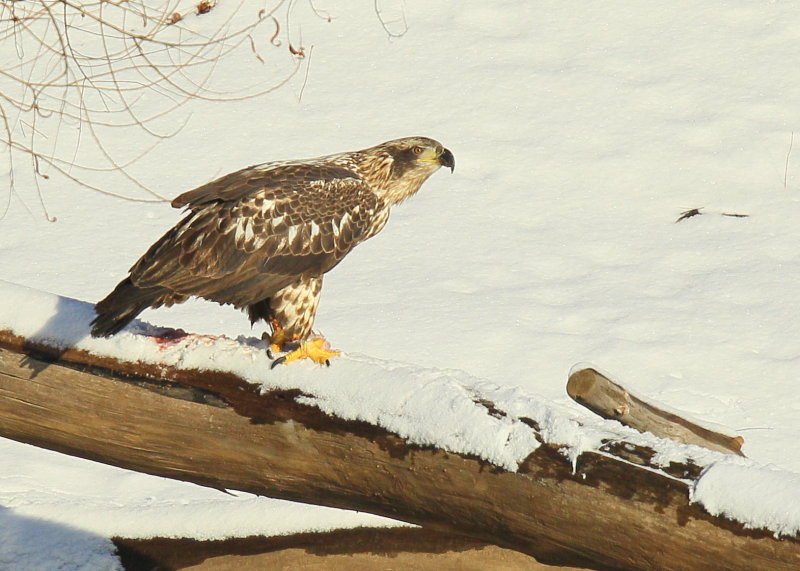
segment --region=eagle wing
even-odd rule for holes
[[[131,270],[131,280],[138,287],[160,287],[171,291],[161,302],[166,303],[193,295],[242,307],[266,298],[305,275],[320,275],[332,268],[356,245],[380,230],[388,216],[382,202],[364,181],[348,169],[334,165],[297,163],[249,167],[179,196],[172,203],[174,207],[187,207],[190,213],[149,249]]]

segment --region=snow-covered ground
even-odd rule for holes
[[[365,147],[392,138],[419,133],[442,141],[456,155],[456,173],[437,172],[414,199],[396,209],[385,231],[358,248],[326,278],[316,327],[350,356],[318,374],[336,384],[336,369],[390,360],[412,380],[422,371],[443,370],[571,407],[563,387],[575,362],[594,362],[637,393],[733,430],[745,438],[744,452],[780,484],[800,472],[800,404],[794,387],[800,372],[800,298],[794,290],[800,278],[800,134],[791,135],[800,125],[800,74],[794,57],[800,37],[800,13],[790,4],[708,2],[701,4],[509,2],[493,5],[469,0],[455,3],[380,2],[391,30],[409,28],[401,38],[389,38],[369,4],[313,3],[331,15],[330,23],[298,2],[285,29],[310,55],[286,86],[261,98],[223,104],[197,100],[180,107],[174,120],[189,118],[186,127],[130,168],[154,190],[169,198],[224,173],[265,160],[309,157]],[[217,492],[101,466],[0,440],[0,568],[20,562],[29,549],[28,568],[43,568],[43,545],[81,545],[86,569],[114,566],[106,536],[155,534],[212,537],[243,533],[287,533],[316,523],[319,528],[378,523],[378,518]],[[45,220],[25,162],[14,163],[15,194],[0,190],[9,207],[0,223],[0,279],[91,302],[107,294],[140,254],[181,216],[165,203],[131,203],[100,195],[54,174],[39,183],[52,223]],[[242,313],[200,301],[144,313],[143,320],[202,333],[257,336]],[[108,147],[133,153],[151,143],[139,132],[108,133]],[[253,63],[240,57],[217,69],[222,81],[252,73]],[[713,489],[738,477],[732,467],[705,481]],[[18,47],[0,42],[0,66],[19,57]],[[698,207],[706,214],[675,223],[681,211]],[[800,499],[784,501],[787,518],[800,511]],[[116,178],[112,191],[143,196]],[[749,214],[747,218],[725,217],[720,212]],[[91,181],[102,185],[105,175],[96,172]],[[61,124],[65,142],[72,125]]]

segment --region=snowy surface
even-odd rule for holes
[[[179,109],[187,127],[130,168],[152,188],[168,198],[246,164],[357,149],[410,133],[436,137],[456,154],[456,174],[436,173],[415,198],[397,209],[384,232],[358,248],[326,278],[316,327],[348,355],[328,370],[301,366],[279,382],[305,381],[319,390],[316,405],[329,411],[347,398],[334,390],[345,370],[363,377],[355,396],[369,398],[372,367],[391,370],[387,410],[360,410],[384,423],[399,422],[395,405],[433,405],[411,388],[432,385],[454,392],[461,386],[488,393],[513,417],[531,413],[511,410],[538,394],[590,426],[590,414],[570,406],[564,390],[568,370],[577,362],[593,362],[636,393],[743,435],[747,457],[766,468],[747,472],[754,492],[733,494],[736,468],[709,469],[692,496],[708,509],[749,521],[767,521],[750,502],[760,483],[800,473],[800,404],[795,391],[800,368],[800,254],[800,134],[792,132],[800,131],[800,73],[792,56],[800,39],[800,13],[790,3],[625,3],[582,4],[509,2],[494,6],[472,0],[436,3],[380,2],[393,31],[405,20],[408,32],[390,40],[368,4],[313,3],[331,15],[330,23],[297,2],[288,31],[314,51],[286,87],[259,99],[227,104],[194,101]],[[149,529],[201,537],[239,533],[245,519],[268,533],[296,517],[298,528],[308,524],[307,507],[285,508],[264,499],[227,497],[214,491],[118,471],[2,440],[0,483],[3,544],[23,546],[33,525],[56,544],[85,537],[85,561],[109,553],[103,538],[130,522],[129,533]],[[166,204],[129,203],[99,195],[54,174],[38,182],[53,223],[45,221],[25,160],[15,161],[15,193],[0,189],[8,208],[0,224],[0,279],[83,300],[99,300],[124,276],[130,264],[181,215]],[[151,323],[228,337],[255,336],[244,315],[203,301],[142,314]],[[488,435],[452,434],[448,446],[477,445],[491,449],[497,463],[511,466],[527,445],[525,431],[510,419],[494,427],[512,436],[508,447],[491,447]],[[796,531],[800,493],[776,498],[783,511],[776,533]],[[129,133],[110,142],[111,148],[136,150],[150,144]],[[434,439],[438,417],[415,420],[420,438]],[[228,501],[262,517],[230,516],[231,527],[223,530]],[[16,48],[0,43],[0,64],[18,57]],[[675,224],[681,211],[699,207],[705,214]],[[235,77],[246,62],[232,62],[217,71]],[[554,421],[552,429],[568,439],[571,423]],[[57,473],[74,474],[75,488],[66,490]],[[162,506],[157,518],[145,516],[147,501]],[[466,402],[458,399],[442,403],[451,411]],[[111,190],[137,195],[121,182]],[[97,172],[91,182],[103,185],[106,175]],[[749,214],[747,218],[723,217],[720,212]],[[78,324],[67,336],[84,337]]]
[[[745,527],[772,530],[777,538],[783,535],[796,536],[800,533],[800,510],[796,509],[797,498],[800,497],[800,474],[777,470],[766,467],[756,467],[725,459],[709,466],[695,483],[691,492],[692,501],[700,504],[712,515],[722,516],[745,523]]]

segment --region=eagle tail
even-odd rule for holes
[[[118,284],[114,290],[105,298],[95,305],[96,317],[91,323],[91,336],[96,337],[109,337],[119,332],[145,309],[153,305],[167,291],[162,287],[141,288],[134,285],[128,277]]]
[[[272,312],[270,306],[270,299],[267,298],[246,307],[251,326],[260,320],[263,320],[268,323],[272,317]]]

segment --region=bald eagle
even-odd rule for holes
[[[429,176],[442,166],[454,169],[454,155],[437,141],[423,137],[409,137],[389,141],[370,148],[305,160],[270,162],[244,168],[179,196],[172,201],[173,208],[186,208],[189,212],[133,265],[129,275],[105,298],[96,304],[91,333],[95,338],[115,335],[147,307],[170,306],[195,296],[247,311],[252,325],[263,319],[271,329],[269,337],[273,350],[288,352],[279,362],[309,357],[320,364],[335,354],[323,339],[311,335],[325,272],[330,271],[358,244],[375,235],[386,225],[391,207],[413,196]]]

